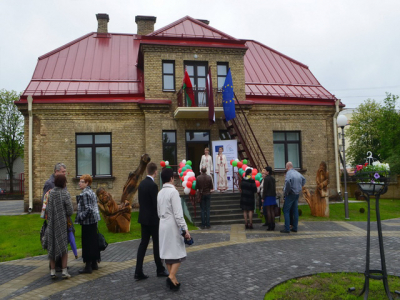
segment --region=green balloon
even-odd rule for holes
[[[192,189],[195,190],[196,190],[196,181],[193,181],[192,185]]]
[[[172,167],[168,165],[168,166],[165,167],[167,168],[172,168]]]
[[[180,173],[180,177],[182,177],[184,172],[183,171]]]
[[[237,161],[233,161],[232,165],[235,167],[237,166]]]
[[[243,169],[239,169],[239,171],[238,171],[241,176],[242,176],[244,172]]]
[[[186,165],[187,165],[191,166],[192,164],[192,163],[189,159],[186,163]]]
[[[243,164],[246,164],[246,166],[248,162],[247,159],[244,159],[243,162]]]
[[[187,170],[187,166],[185,166],[182,168],[182,172],[186,171]]]
[[[260,181],[261,177],[260,173],[259,175],[258,173],[255,177],[256,180],[259,181]]]
[[[191,169],[190,170],[193,168],[189,165],[186,165],[187,169]]]

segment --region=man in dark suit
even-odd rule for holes
[[[136,281],[146,279],[149,277],[143,273],[143,261],[149,242],[151,235],[153,242],[153,252],[154,258],[157,268],[157,277],[167,277],[169,274],[163,265],[159,253],[159,221],[157,209],[157,201],[158,187],[154,180],[157,175],[157,165],[151,162],[147,166],[147,177],[143,179],[138,188],[138,198],[140,207],[138,221],[141,225],[141,242],[138,249],[137,256],[136,268],[134,277]]]

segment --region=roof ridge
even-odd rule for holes
[[[187,15],[187,16],[177,20],[172,23],[161,28],[147,35],[148,36],[155,36],[162,32],[167,30],[187,20],[189,20],[195,23],[200,26],[213,31],[227,38],[228,39],[239,41],[240,39],[235,38],[213,27],[202,22]]]
[[[308,69],[310,68],[306,65],[284,54],[262,43],[254,40],[245,39],[241,39],[247,42],[253,42],[258,44],[276,53],[295,63],[299,65]]]

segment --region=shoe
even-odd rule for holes
[[[66,274],[62,274],[62,278],[64,279],[68,279],[72,277],[71,276],[69,273],[64,273]]]
[[[134,278],[136,281],[144,280],[150,277],[144,274],[136,274],[135,273]]]
[[[93,262],[91,265],[92,270],[98,270],[98,263],[97,262]]]
[[[294,229],[290,229],[291,232],[296,232],[298,231]]]
[[[269,226],[269,224],[267,223],[265,223],[261,226]]]
[[[55,280],[56,278],[57,280],[57,276],[54,274],[55,275],[51,275],[51,279]]]
[[[159,272],[157,273],[157,277],[168,277],[169,275],[168,271],[167,270],[163,270],[165,271]]]
[[[205,229],[205,226],[200,226],[200,229]]]
[[[85,267],[84,269],[78,271],[80,275],[81,274],[91,274],[92,273],[92,269],[90,267],[90,269]]]
[[[170,288],[172,284],[172,282],[170,278],[168,277],[167,276],[166,283],[167,288]]]
[[[290,231],[284,229],[279,231],[282,233],[290,233]]]
[[[249,228],[248,224],[245,224],[245,229],[249,229]]]
[[[250,229],[253,229],[253,226],[251,222],[248,228]]]
[[[210,226],[206,226],[206,229],[210,229],[212,227]]]
[[[176,286],[171,280],[170,283],[170,290],[177,291],[180,289],[180,285],[182,284],[178,283]]]

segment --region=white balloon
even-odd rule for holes
[[[240,160],[237,158],[234,160],[238,162]]]
[[[184,180],[182,183],[182,187],[186,188],[187,180]]]
[[[182,160],[182,163],[186,164],[186,160],[184,160],[186,159]]]
[[[193,172],[189,172],[186,174],[190,177],[188,178],[195,176],[195,173]]]
[[[189,194],[191,189],[186,187],[185,186],[184,192],[187,196]]]
[[[188,181],[188,180],[190,177],[187,173],[184,178],[184,181]]]
[[[169,161],[165,161],[166,166],[170,165],[169,164]]]

